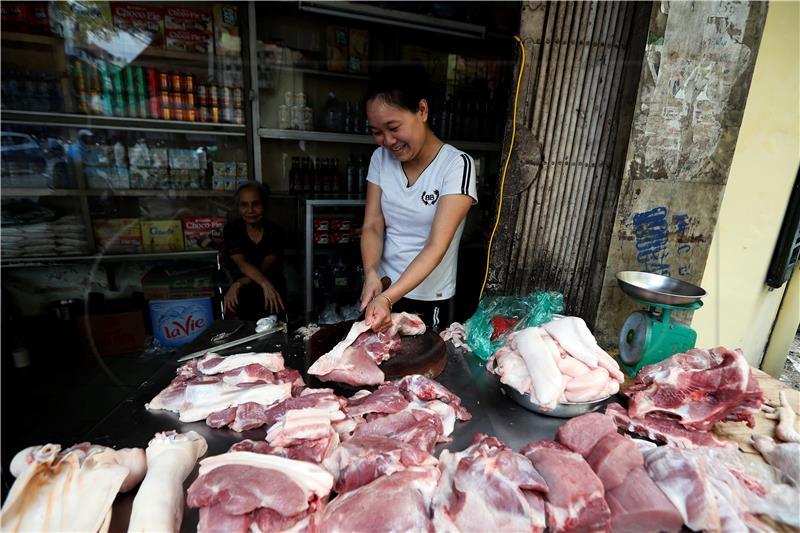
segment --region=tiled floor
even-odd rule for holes
[[[31,366],[19,369],[7,363],[3,366],[0,410],[2,418],[2,432],[0,436],[0,460],[2,464],[2,492],[4,498],[14,479],[8,474],[8,464],[17,452],[27,446],[48,443],[57,443],[66,447],[80,441],[87,432],[158,369],[164,364],[163,360],[135,355],[103,358],[104,369],[97,360],[75,357],[58,361],[34,360]]]

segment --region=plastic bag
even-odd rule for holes
[[[538,326],[552,320],[554,314],[562,313],[564,307],[563,294],[556,292],[548,292],[536,291],[524,297],[506,296],[486,297],[479,302],[476,312],[465,322],[467,342],[477,356],[486,361],[493,355],[495,351],[506,344],[505,340],[508,333],[529,327]]]

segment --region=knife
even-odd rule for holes
[[[282,323],[278,323],[273,327],[259,333],[255,333],[249,336],[238,339],[233,341],[194,352],[182,357],[178,359],[178,362],[184,362],[204,355],[212,351],[216,352],[224,350],[271,334],[280,331],[286,331],[286,324]]]

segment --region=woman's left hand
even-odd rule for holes
[[[391,310],[388,300],[378,294],[368,305],[365,312],[365,322],[374,332],[384,332],[392,325]]]

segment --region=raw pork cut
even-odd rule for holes
[[[364,391],[360,391],[347,400],[346,406],[344,408],[347,415],[357,420],[362,420],[364,416],[374,414],[390,414],[402,411],[408,406],[409,402],[397,386],[392,383],[385,383],[373,392]]]
[[[558,441],[573,451],[580,454],[585,458],[589,455],[596,444],[607,435],[613,434],[617,434],[617,427],[612,418],[606,415],[599,413],[589,413],[584,415],[570,419],[558,430],[557,436]]]
[[[471,415],[466,409],[461,406],[461,399],[444,386],[437,382],[422,375],[416,374],[414,375],[408,375],[395,382],[400,391],[402,392],[408,401],[416,402],[424,406],[429,402],[437,400],[452,407],[459,421],[466,421],[471,419]]]
[[[299,396],[287,399],[271,405],[263,405],[252,402],[245,403],[225,410],[213,413],[205,421],[211,427],[218,428],[228,426],[233,430],[239,432],[257,428],[264,425],[271,426],[280,420],[287,411],[306,408],[325,409],[331,413],[331,420],[337,421],[344,420],[346,416],[342,409],[346,401],[333,393],[332,389],[305,389]]]
[[[266,441],[273,446],[283,448],[302,447],[306,448],[306,454],[318,463],[330,455],[339,443],[339,437],[332,425],[331,412],[324,409],[304,408],[296,410],[288,410],[280,421],[270,427],[266,436]]]
[[[473,440],[474,444],[461,452],[455,453],[445,450],[441,453],[439,465],[441,475],[433,501],[433,518],[436,531],[462,531],[543,531],[545,524],[544,506],[540,494],[548,491],[546,483],[526,457],[509,449],[496,438],[476,433]]]
[[[487,363],[487,370],[498,375],[501,382],[513,388],[522,394],[529,394],[531,390],[532,384],[531,379],[524,361],[521,355],[507,346],[497,350]]]
[[[128,529],[128,533],[157,531],[162,532],[176,532],[180,530],[184,507],[184,495],[183,482],[193,469],[197,461],[207,450],[207,444],[204,438],[192,430],[182,435],[172,431],[164,433],[159,433],[150,441],[146,450],[147,464],[147,473],[134,499]]]
[[[283,356],[279,353],[245,353],[224,357],[210,353],[199,360],[192,361],[178,368],[172,382],[144,407],[151,410],[168,410],[178,413],[181,421],[188,422],[206,419],[211,415],[242,404],[251,403],[268,406],[289,397],[304,385],[298,372],[283,367]],[[228,411],[225,417],[226,421],[232,412]],[[212,422],[218,419],[212,416]]]
[[[650,478],[644,468],[640,466],[629,472],[624,482],[616,488],[606,492],[605,497],[611,511],[611,530],[615,533],[642,533],[675,532],[680,531],[683,524],[683,519],[675,507],[658,487]]]
[[[567,316],[550,321],[541,326],[568,353],[592,369],[599,367],[603,368],[618,382],[623,383],[624,377],[617,362],[597,344],[596,340],[581,317]]]
[[[645,467],[649,476],[656,484],[680,513],[685,524],[693,530],[719,531],[721,527],[719,508],[704,463],[696,460],[682,450],[669,446],[662,446],[645,453]]]
[[[19,472],[19,476],[13,484],[0,513],[0,523],[3,531],[106,531],[111,522],[112,504],[118,492],[123,492],[137,485],[145,475],[146,465],[144,449],[126,449],[117,451],[103,446],[82,443],[62,451],[58,444],[50,444],[25,449],[12,460],[13,470]]]
[[[326,471],[317,465],[276,456],[240,451],[236,451],[205,459],[200,464],[199,476],[190,487],[187,494],[187,504],[191,507],[200,508],[200,520],[197,531],[249,531],[251,527],[258,527],[264,530],[315,529],[319,515],[333,485],[333,477]]]
[[[378,436],[396,439],[425,451],[431,453],[436,444],[443,435],[444,429],[441,418],[434,411],[414,406],[410,406],[402,411],[392,414],[372,419],[371,421],[358,425],[353,433],[353,436]]]
[[[541,441],[527,445],[521,452],[530,459],[536,469],[545,480],[548,488],[546,506],[548,527],[552,532],[571,531],[599,531],[607,529],[610,524],[610,511],[604,497],[604,489],[601,481],[581,455],[570,451],[565,447],[550,441]]]
[[[399,346],[399,335],[419,335],[425,333],[425,325],[418,316],[406,313],[392,313],[392,326],[387,331],[379,333],[372,332],[364,321],[355,322],[347,336],[330,351],[314,362],[308,370],[308,374],[317,376],[321,381],[335,381],[356,386],[363,385],[377,385],[384,381],[384,374],[377,365],[392,357]]]
[[[324,460],[323,465],[335,478],[334,490],[338,493],[348,492],[368,483],[381,476],[392,474],[410,467],[427,466],[435,466],[437,462],[435,458],[425,451],[395,439],[379,436],[358,436],[349,439],[337,447],[331,456]]]
[[[630,471],[643,465],[643,457],[638,447],[630,437],[613,432],[602,437],[592,450],[586,459],[589,464],[603,483],[606,491],[614,489],[624,482]]]
[[[612,417],[617,425],[624,430],[647,438],[652,440],[666,443],[681,448],[691,448],[700,446],[719,447],[729,447],[736,448],[734,441],[718,439],[712,432],[686,429],[675,419],[658,417],[650,414],[643,419],[632,419],[623,407],[615,402],[606,406],[606,414]]]
[[[337,496],[325,508],[321,521],[319,531],[324,532],[370,533],[377,532],[413,532],[433,531],[429,514],[430,503],[439,477],[439,470],[434,467],[415,467],[379,477],[373,481],[356,489]]]
[[[753,414],[759,410],[763,402],[763,396],[756,379],[740,350],[733,351],[720,347],[709,350],[693,349],[685,353],[677,354],[659,363],[642,368],[636,378],[636,384],[624,391],[629,400],[628,413],[632,418],[641,419],[650,414],[673,417],[688,429],[710,430],[717,421],[746,421],[750,428],[754,425]]]

